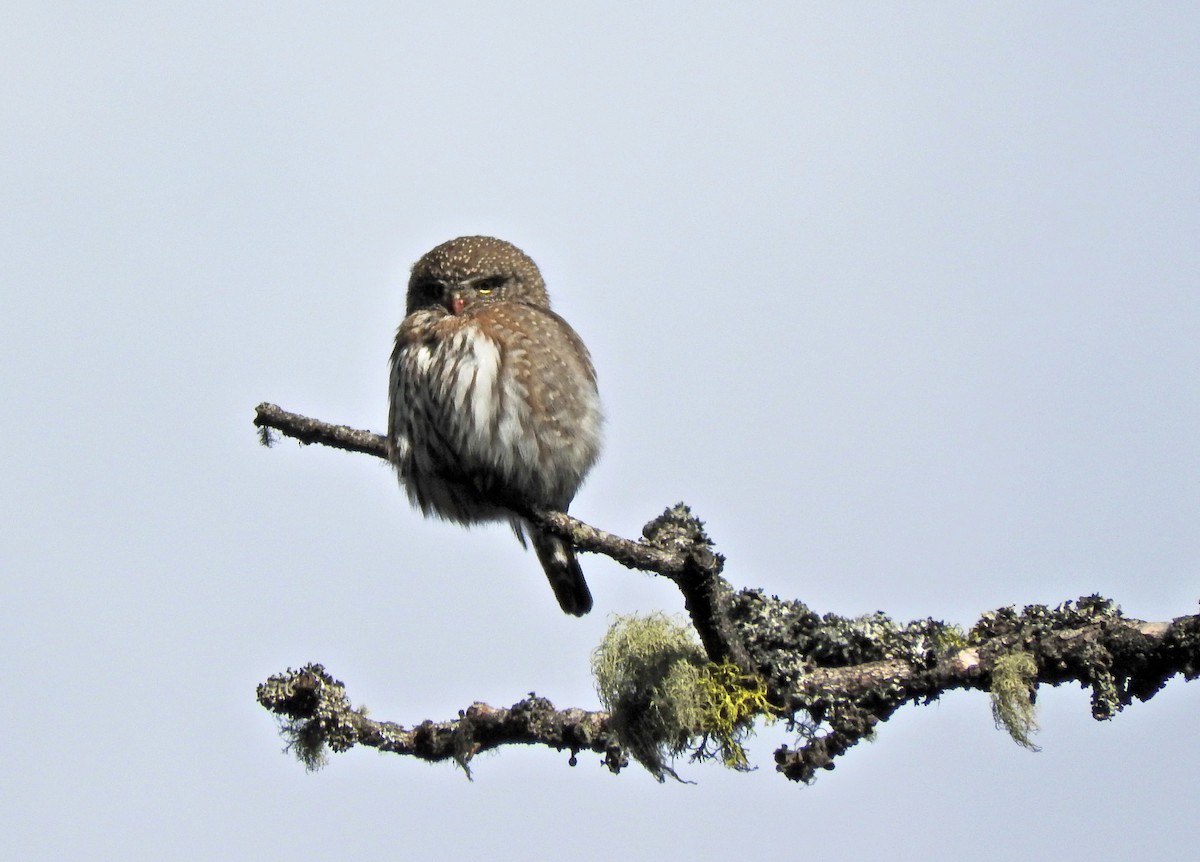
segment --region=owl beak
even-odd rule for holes
[[[466,300],[462,293],[456,290],[450,293],[446,299],[446,306],[449,312],[454,315],[459,315],[462,311],[465,305]]]

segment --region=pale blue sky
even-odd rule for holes
[[[1197,842],[1200,688],[1175,679],[1157,699],[1097,725],[1081,689],[1042,690],[1040,754],[1024,752],[992,727],[986,696],[960,693],[927,708],[907,707],[809,789],[775,776],[769,752],[788,735],[768,729],[753,747],[762,769],[748,776],[683,764],[694,786],[658,785],[637,769],[613,778],[592,758],[515,748],[476,761],[474,784],[453,769],[356,750],[313,776],[287,757],[253,686],[286,666],[321,660],[375,716],[406,723],[449,718],[476,699],[507,706],[533,689],[561,706],[596,707],[587,663],[611,613],[682,608],[671,586],[585,556],[597,610],[583,621],[560,614],[536,564],[502,528],[468,531],[418,518],[381,462],[320,448],[259,448],[250,421],[258,401],[377,431],[385,424],[387,361],[409,264],[440,240],[487,232],[518,243],[543,267],[555,305],[591,346],[608,415],[606,452],[573,508],[582,519],[627,535],[680,498],[708,522],[736,586],[760,586],[827,611],[973,621],[985,608],[1106,593],[1142,619],[1194,613],[1200,593],[1200,11],[1184,3],[656,4],[384,4],[82,4],[8,3],[0,44],[3,467],[1,647],[6,660],[1,825],[6,858],[684,858],[710,861],[793,848],[807,857],[1000,859],[1191,858]]]

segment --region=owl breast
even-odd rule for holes
[[[572,339],[554,332],[564,322],[538,309],[500,310],[488,314],[453,316],[416,312],[402,323],[392,360],[392,413],[389,423],[389,448],[409,497],[423,512],[463,523],[511,517],[505,503],[565,509],[599,453],[600,411],[594,381],[585,353],[582,368],[575,352],[562,350]],[[539,338],[522,338],[530,323],[530,317]],[[526,325],[513,327],[513,317]]]

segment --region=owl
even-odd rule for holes
[[[447,241],[425,254],[413,267],[407,293],[406,315],[397,332],[390,364],[388,455],[411,502],[420,512],[464,525],[507,519],[524,545],[527,535],[563,611],[580,617],[592,608],[592,598],[571,546],[523,519],[517,512],[532,509],[566,510],[600,452],[602,418],[594,369],[583,341],[550,307],[544,281],[535,263],[515,245],[492,237],[468,236]]]

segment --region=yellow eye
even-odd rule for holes
[[[492,293],[503,285],[504,279],[500,277],[488,277],[477,280],[473,286],[477,294],[483,295],[487,295]]]

